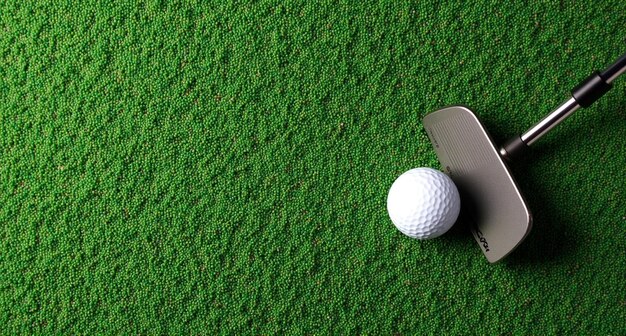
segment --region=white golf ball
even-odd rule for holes
[[[457,220],[460,210],[460,197],[457,189],[450,177],[439,171],[429,168],[416,168],[408,171],[399,176],[390,188],[387,200],[387,207],[390,218],[396,227],[407,236],[418,239],[428,239],[437,237],[448,231]]]

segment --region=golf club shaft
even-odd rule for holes
[[[616,78],[625,72],[626,72],[626,54],[624,54],[613,64],[604,71],[601,75],[605,80],[609,84],[613,82]]]
[[[549,131],[555,127],[561,122],[581,107],[578,103],[575,98],[572,97],[557,108],[551,113],[531,128],[526,132],[520,136],[521,141],[525,143],[528,147],[531,145]]]
[[[531,145],[581,107],[588,107],[612,88],[611,83],[618,77],[626,71],[626,54],[624,54],[614,63],[601,73],[597,71],[572,90],[570,99],[569,99],[558,107],[551,113],[520,136],[512,138],[500,148],[500,153],[506,160],[512,160],[521,154]]]

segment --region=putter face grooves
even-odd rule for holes
[[[463,118],[457,119],[449,119],[449,121],[446,125],[448,128],[456,130],[458,132],[448,132],[440,125],[438,128],[436,124],[434,127],[434,134],[441,134],[444,139],[444,142],[450,145],[452,147],[446,151],[450,152],[457,153],[457,156],[448,156],[448,159],[451,160],[453,167],[457,167],[457,171],[460,173],[471,171],[472,169],[476,169],[488,162],[488,158],[483,151],[470,152],[463,149],[464,140],[471,138],[471,134],[466,134],[465,131],[472,129],[467,119]]]
[[[463,106],[452,106],[429,114],[424,118],[423,123],[444,171],[453,179],[462,196],[461,200],[463,209],[472,219],[472,233],[489,262],[497,262],[509,254],[524,240],[531,228],[531,215],[521,194],[510,172],[500,156],[489,135],[473,112]]]

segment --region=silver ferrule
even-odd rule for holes
[[[580,106],[573,97],[572,97],[561,105],[531,128],[520,137],[523,142],[527,145],[531,145],[565,119],[578,109]]]

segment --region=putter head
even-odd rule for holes
[[[530,212],[516,183],[489,135],[474,113],[466,107],[452,106],[428,114],[423,120],[423,124],[432,143],[439,160],[444,170],[454,181],[461,195],[462,211],[471,218],[471,230],[475,239],[489,262],[493,263],[499,261],[513,251],[524,239],[530,231],[532,220]]]

